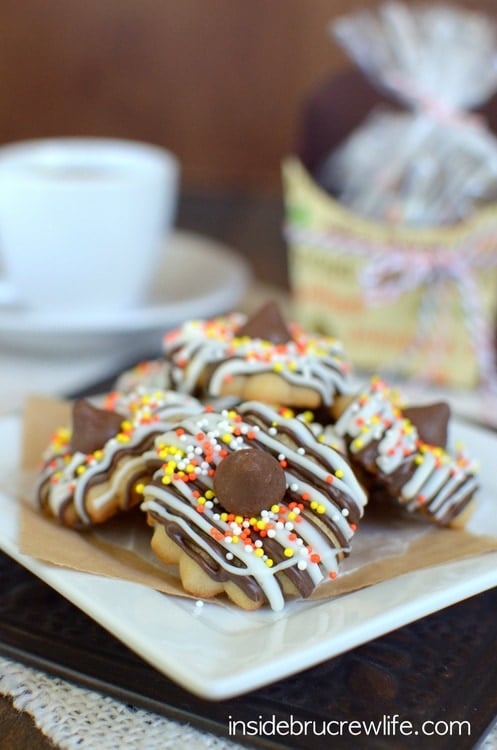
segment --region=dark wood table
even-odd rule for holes
[[[287,285],[285,247],[282,235],[283,206],[280,196],[268,194],[263,195],[241,192],[207,192],[200,191],[183,193],[179,204],[177,223],[179,228],[190,230],[222,241],[249,260],[256,278],[284,289]],[[29,716],[14,709],[11,700],[0,696],[0,750],[53,750],[54,746],[36,727]]]

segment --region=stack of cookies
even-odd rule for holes
[[[191,320],[165,335],[163,358],[141,364],[120,376],[113,391],[96,404],[81,400],[74,404],[72,424],[56,431],[46,452],[38,479],[37,498],[43,512],[74,528],[88,528],[132,507],[140,507],[143,519],[151,526],[151,547],[162,562],[177,565],[183,589],[194,596],[207,599],[223,594],[246,611],[265,605],[280,611],[289,598],[306,598],[325,581],[337,577],[341,560],[351,552],[352,539],[369,501],[396,506],[438,525],[463,525],[470,514],[477,485],[475,466],[461,453],[450,454],[446,448],[449,408],[444,404],[402,410],[389,386],[378,377],[359,388],[341,344],[330,337],[310,334],[284,320],[277,306],[270,302],[251,317],[236,313],[207,320]]]

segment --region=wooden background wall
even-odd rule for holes
[[[231,187],[272,189],[279,185],[280,158],[293,149],[301,103],[311,89],[331,73],[347,65],[346,58],[327,33],[327,26],[335,16],[372,3],[359,0],[20,0],[0,0],[0,143],[30,137],[89,134],[137,138],[165,145],[177,153],[182,163],[184,185],[196,187]],[[495,0],[461,3],[468,7],[493,8]]]

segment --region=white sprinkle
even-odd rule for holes
[[[195,606],[200,609],[201,608],[204,606],[204,601],[200,600],[198,600],[195,602]]]
[[[349,515],[349,510],[346,508],[345,508],[341,511],[343,516],[346,517]]]

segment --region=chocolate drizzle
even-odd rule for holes
[[[232,573],[221,565],[210,555],[202,548],[197,545],[184,531],[179,524],[168,520],[162,520],[167,534],[184,552],[190,556],[211,579],[217,582],[222,583],[229,581],[234,581],[237,585],[247,596],[251,600],[255,602],[261,602],[265,599],[262,589],[255,579],[249,575],[237,575]],[[201,532],[197,531],[207,545],[215,549],[212,540]]]

